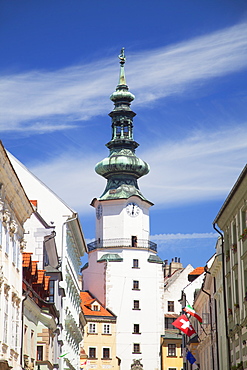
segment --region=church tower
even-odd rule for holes
[[[95,168],[96,172],[107,180],[106,188],[100,197],[93,199],[91,205],[96,209],[96,240],[88,245],[89,255],[87,267],[83,269],[83,275],[84,289],[89,291],[117,316],[117,355],[121,362],[121,370],[129,370],[134,359],[140,359],[144,370],[160,370],[160,337],[163,333],[163,309],[162,305],[163,287],[162,261],[157,255],[157,245],[149,240],[149,209],[153,204],[143,196],[139,188],[137,180],[149,172],[148,164],[136,156],[135,151],[139,144],[134,140],[133,129],[133,119],[135,115],[130,106],[135,97],[129,90],[126,81],[124,68],[125,64],[124,48],[119,56],[120,62],[120,73],[118,85],[110,97],[114,104],[114,109],[110,112],[112,133],[111,139],[106,145],[109,150],[109,156],[97,164]],[[98,356],[103,356],[99,352]]]

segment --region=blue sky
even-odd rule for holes
[[[0,123],[1,139],[6,148],[22,162],[74,209],[79,212],[85,238],[94,239],[94,210],[89,204],[94,197],[100,196],[105,186],[105,180],[94,172],[94,165],[109,154],[104,144],[109,141],[111,133],[109,113],[113,107],[109,97],[117,85],[119,72],[118,55],[123,45],[127,54],[126,76],[130,91],[137,96],[131,107],[137,114],[134,120],[136,141],[141,143],[136,154],[151,165],[151,172],[139,181],[142,193],[155,204],[151,211],[151,239],[159,244],[159,254],[164,260],[179,256],[184,264],[190,263],[194,266],[204,265],[213,253],[216,239],[212,223],[225,198],[236,180],[247,159],[247,0],[157,0],[95,1],[73,0],[33,1],[1,0],[0,5]]]

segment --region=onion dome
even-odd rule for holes
[[[137,179],[145,175],[149,172],[149,165],[135,155],[135,149],[140,145],[133,139],[133,118],[136,114],[131,110],[130,105],[135,97],[129,90],[126,81],[124,67],[126,59],[124,53],[124,49],[123,47],[119,56],[120,62],[120,69],[119,82],[116,88],[116,91],[111,94],[110,98],[114,104],[114,109],[109,114],[112,120],[112,139],[105,145],[109,148],[110,152],[109,156],[98,163],[95,168],[95,171],[100,175],[107,179],[107,185],[105,191],[99,199],[101,200],[105,199],[128,198],[133,195],[137,195],[143,199],[146,200],[140,191],[137,183]]]

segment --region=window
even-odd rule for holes
[[[31,335],[30,339],[31,347],[31,357],[35,357],[35,341],[34,330],[31,330]]]
[[[110,330],[110,324],[104,324],[103,329],[103,333],[106,334],[110,334],[111,333]]]
[[[6,230],[6,236],[5,234],[6,238],[6,254],[9,254],[9,232],[10,231]]]
[[[168,301],[168,312],[174,312],[174,301]]]
[[[137,236],[132,236],[131,239],[131,246],[133,247],[137,247]],[[138,261],[137,259],[136,261]],[[138,266],[137,267],[138,269]]]
[[[12,239],[12,261],[15,265],[16,264],[17,250],[16,242],[14,236]]]
[[[93,305],[92,310],[95,311],[99,311],[99,306],[97,305]]]
[[[49,302],[54,302],[54,294],[55,282],[54,280],[50,280],[49,285]]]
[[[3,338],[3,342],[7,344],[8,336],[8,300],[6,296],[5,297],[5,301],[4,318],[4,329]]]
[[[89,358],[96,358],[96,348],[94,347],[89,347]]]
[[[139,268],[139,260],[137,259],[133,259],[133,268]]]
[[[110,348],[103,348],[103,359],[110,359]]]
[[[133,309],[135,310],[139,310],[140,309],[139,300],[134,300],[133,303]]]
[[[43,346],[37,346],[37,361],[43,361]]]
[[[133,282],[133,289],[135,290],[139,290],[139,281],[135,280]]]
[[[0,219],[0,244],[2,247],[2,222]]]
[[[134,324],[133,331],[134,334],[140,334],[140,329],[139,324]]]
[[[166,316],[165,321],[165,329],[175,329],[175,327],[171,324],[174,322],[175,318],[167,318]]]
[[[176,355],[176,344],[168,344],[168,356],[170,356],[175,357]]]
[[[133,346],[133,353],[141,353],[140,348],[140,344],[138,343],[134,343]]]
[[[92,333],[96,333],[96,324],[94,323],[89,323],[89,328],[88,332],[92,334]]]

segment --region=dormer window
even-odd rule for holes
[[[95,311],[100,311],[100,309],[99,305],[95,304],[92,305],[92,310]]]

